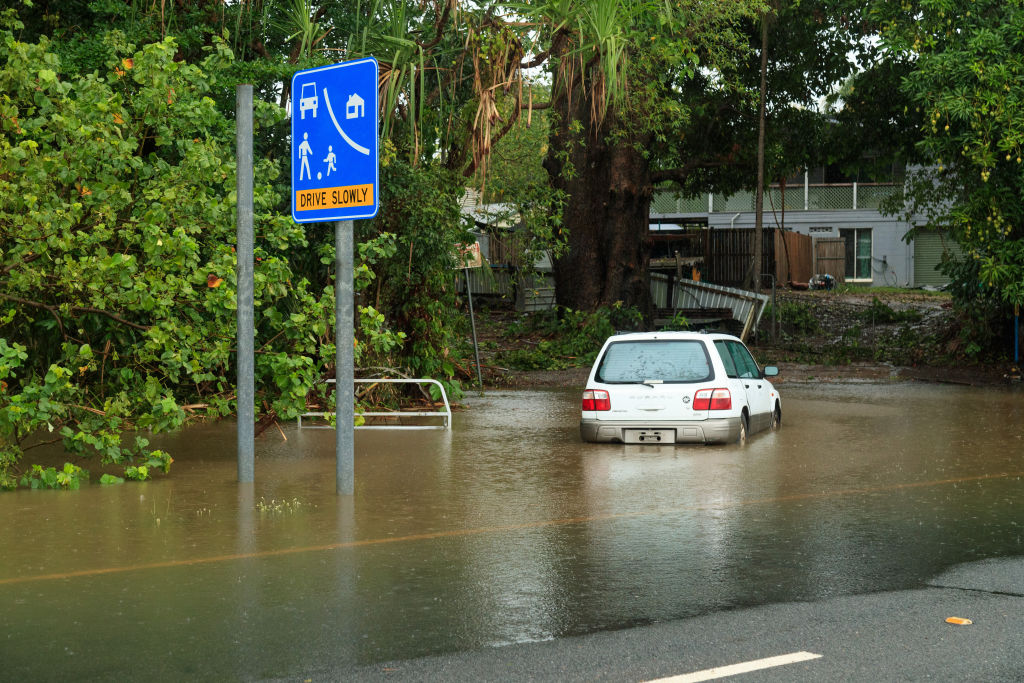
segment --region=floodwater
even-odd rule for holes
[[[256,484],[237,484],[233,424],[202,425],[152,440],[175,456],[171,475],[151,482],[58,493],[23,491],[0,494],[0,679],[255,679],[564,636],[680,618],[740,606],[915,587],[953,563],[1024,553],[1024,394],[1018,391],[909,384],[783,385],[782,431],[755,435],[746,446],[684,447],[581,444],[577,433],[579,389],[495,392],[465,399],[472,409],[455,414],[452,432],[356,432],[356,495],[335,494],[334,432],[327,430],[269,429],[257,442]]]

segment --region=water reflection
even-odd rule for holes
[[[172,477],[139,485],[93,486],[64,494],[21,491],[0,496],[0,629],[4,677],[260,678],[344,663],[374,661],[556,637],[682,617],[735,606],[916,586],[955,562],[1021,553],[1021,393],[912,385],[785,386],[783,430],[753,437],[746,447],[653,447],[581,444],[576,430],[578,391],[499,392],[471,398],[472,410],[456,414],[454,432],[359,432],[356,441],[356,494],[335,496],[334,434],[319,430],[269,432],[257,442],[256,483],[237,484],[233,425],[205,425],[156,440],[176,457]]]

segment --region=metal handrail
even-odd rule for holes
[[[418,417],[440,417],[444,418],[441,425],[365,425],[355,426],[354,429],[451,429],[451,410],[444,386],[438,380],[430,379],[401,378],[393,379],[384,378],[370,379],[357,379],[353,382],[360,383],[393,383],[434,384],[439,388],[445,410],[428,412],[418,411],[412,412],[392,411],[359,413],[365,417],[413,416]],[[305,417],[324,417],[327,413],[320,411],[318,412],[308,412],[298,416],[298,427],[303,428],[302,420]],[[309,426],[306,428],[332,428],[328,426]],[[335,383],[336,379],[327,379],[327,383]]]

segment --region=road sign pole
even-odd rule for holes
[[[479,351],[475,322],[471,286],[468,266],[464,269],[465,280],[471,324],[473,342],[476,364],[476,371],[478,379],[478,386],[482,394],[483,390]]]
[[[336,381],[335,386],[336,412],[336,468],[337,494],[354,495],[354,303],[353,280],[353,220],[344,220],[335,222],[336,273],[335,290]]]
[[[237,355],[236,359],[237,433],[237,453],[238,481],[244,483],[254,482],[254,284],[253,261],[254,247],[253,222],[253,85],[243,84],[236,87],[236,202],[237,206],[236,241],[237,276],[236,305],[237,329],[236,335]]]
[[[376,215],[379,207],[378,92],[378,63],[371,57],[296,72],[292,77],[292,189],[292,216],[296,223],[334,223],[336,256],[335,298],[336,384],[336,486],[339,495],[354,495],[354,356],[353,219],[370,219]]]

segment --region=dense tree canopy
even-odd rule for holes
[[[292,54],[285,40],[276,59],[240,65],[218,33],[232,18],[205,14],[222,3],[177,3],[192,9],[182,43],[152,13],[137,15],[116,4],[101,5],[119,16],[109,30],[86,30],[110,16],[92,5],[68,7],[75,25],[65,26],[55,9],[48,25],[27,26],[7,10],[0,28],[0,376],[0,485],[74,486],[84,474],[73,464],[66,473],[24,468],[20,459],[34,448],[58,441],[68,453],[99,456],[102,468],[139,480],[171,465],[171,455],[149,450],[145,439],[122,443],[125,429],[174,429],[191,414],[222,415],[234,413],[235,239],[234,84],[255,75],[265,97],[256,101],[256,366],[259,413],[288,418],[304,410],[310,394],[325,402],[323,379],[333,373],[333,236],[329,226],[296,226],[289,217],[285,111],[279,107],[272,80]],[[382,163],[384,207],[377,220],[360,222],[356,363],[452,379],[451,346],[459,339],[460,321],[454,297],[454,245],[466,238],[457,202],[462,187],[441,167],[413,167],[388,145]],[[41,31],[49,27],[64,40],[51,40]],[[255,31],[243,52],[259,40]]]
[[[881,3],[875,10],[888,63],[906,65],[900,88],[908,100],[906,116],[918,126],[916,153],[923,168],[915,176],[907,204],[908,213],[928,216],[927,228],[947,230],[969,255],[966,263],[950,261],[947,265],[965,312],[974,320],[969,347],[979,353],[1003,324],[1008,310],[1024,303],[1024,161],[1024,4],[1019,0],[1002,1],[926,0],[899,4]]]

